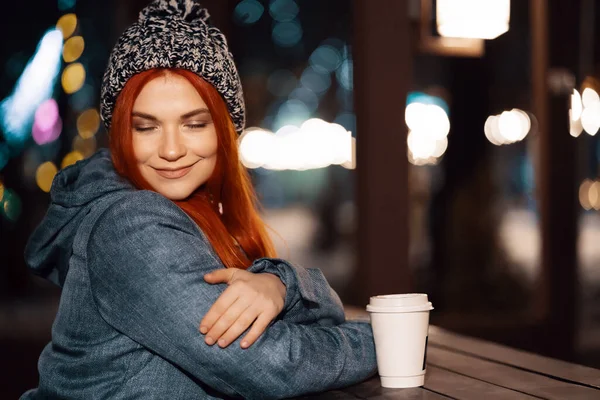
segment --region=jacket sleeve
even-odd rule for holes
[[[113,327],[192,376],[226,395],[253,399],[284,398],[351,385],[370,377],[376,370],[375,350],[371,327],[368,323],[344,322],[334,326],[295,323],[284,319],[275,321],[249,349],[241,349],[239,338],[225,349],[206,345],[198,329],[199,322],[226,287],[225,284],[209,285],[202,276],[220,264],[189,218],[167,199],[155,193],[139,191],[109,208],[98,220],[88,243],[88,269],[93,297],[102,316]]]
[[[336,325],[345,321],[344,308],[338,295],[330,286],[322,272],[316,268],[304,268],[293,264],[281,259],[263,258],[255,261],[248,271],[270,273],[279,277],[286,287],[286,296],[284,308],[279,318],[292,322],[305,324],[314,323],[326,326]]]

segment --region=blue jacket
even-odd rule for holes
[[[26,259],[30,269],[63,287],[60,305],[52,330],[52,342],[45,347],[39,359],[39,387],[24,394],[22,399],[202,399],[236,397],[255,399],[284,398],[351,385],[372,376],[377,370],[371,326],[366,322],[346,321],[340,300],[319,270],[296,267],[282,260],[264,258],[255,261],[248,271],[259,273],[272,273],[281,278],[287,289],[284,311],[249,349],[240,349],[240,338],[224,349],[206,345],[198,329],[200,321],[225,288],[226,284],[210,285],[202,279],[205,273],[223,266],[197,225],[171,201],[154,192],[137,190],[115,173],[108,151],[102,149],[92,157],[60,172],[54,180],[51,192],[51,204],[43,221],[33,234],[26,248]]]

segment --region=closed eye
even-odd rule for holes
[[[135,126],[134,129],[139,132],[145,132],[150,131],[156,128],[154,127],[156,126]]]
[[[195,124],[188,124],[185,126],[191,129],[199,129],[203,128],[207,126],[207,123],[199,123]]]

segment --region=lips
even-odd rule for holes
[[[187,167],[179,169],[173,170],[155,169],[158,175],[159,175],[167,179],[175,179],[180,178],[188,174],[191,170],[193,166],[194,165]]]

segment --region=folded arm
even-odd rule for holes
[[[250,349],[241,349],[239,345],[223,349],[206,345],[197,328],[200,320],[223,291],[226,285],[210,285],[202,279],[205,273],[222,266],[190,220],[169,201],[152,192],[136,192],[122,202],[114,205],[100,218],[90,239],[88,251],[88,265],[93,294],[100,312],[107,322],[131,338],[215,389],[228,395],[249,398],[283,398],[345,386],[361,381],[376,371],[375,351],[370,324],[345,321],[335,326],[306,325],[282,319],[273,323]],[[298,280],[288,277],[290,285],[299,284],[299,291],[290,290],[291,311],[296,307],[296,320],[301,321],[302,277]],[[264,265],[255,269],[267,272],[272,265]],[[256,263],[278,263],[274,260],[260,260]],[[305,287],[304,294],[310,302],[310,291]],[[286,270],[297,275],[298,270]]]

